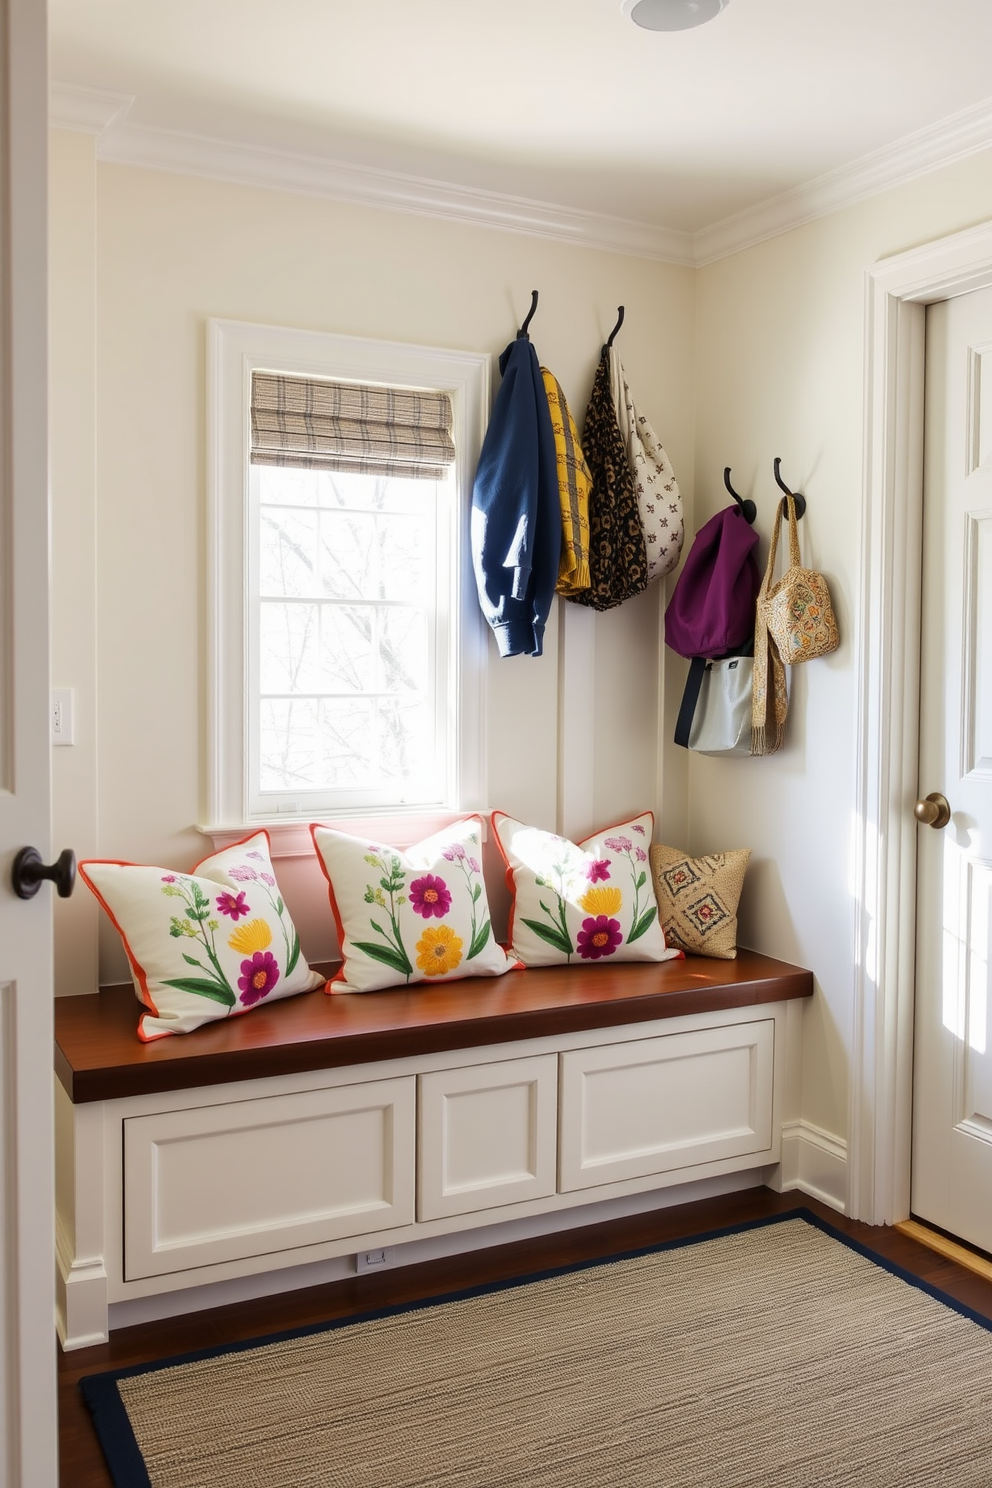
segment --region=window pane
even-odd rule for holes
[[[312,693],[320,690],[318,607],[311,604],[265,603],[260,607],[260,694],[305,692]]]
[[[411,702],[383,700],[379,707],[378,728],[383,777],[388,781],[403,785],[408,784],[425,795],[438,770],[431,721],[427,707],[421,700]]]
[[[376,685],[373,652],[375,613],[371,607],[323,605],[321,648],[321,689],[331,692],[373,691]]]
[[[385,488],[381,496],[381,510],[407,514],[413,517],[422,519],[431,515],[436,498],[437,481],[433,480],[397,477],[392,477],[383,483]]]
[[[354,472],[326,472],[321,472],[320,503],[323,509],[346,509],[371,512],[381,508],[385,499],[385,489],[391,483],[388,478],[362,475]]]
[[[261,595],[312,597],[317,595],[317,516],[306,512],[261,506],[259,514],[260,528],[259,585]]]
[[[299,468],[258,465],[253,468],[258,472],[260,501],[265,504],[313,507],[319,504],[321,472]]]
[[[428,647],[428,617],[426,611],[403,608],[381,611],[378,649],[379,667],[378,687],[382,691],[405,694],[417,693],[426,694],[430,679],[430,657]]]
[[[393,515],[381,517],[377,522],[376,542],[379,559],[378,596],[383,599],[424,601],[433,582],[436,542],[433,520],[415,519]]]
[[[263,700],[260,707],[260,790],[265,791],[311,790],[317,786],[317,704],[311,699],[295,700]]]
[[[381,511],[400,511],[423,516],[430,508],[434,499],[435,481],[365,475],[359,473],[316,471],[318,500],[322,508],[347,508],[370,512]]]
[[[354,599],[371,597],[377,593],[378,564],[376,551],[374,518],[369,515],[323,512],[320,519],[321,591],[327,598]]]
[[[369,699],[324,699],[321,706],[321,786],[327,788],[374,786],[379,783],[380,774],[375,751],[374,728],[375,702]]]

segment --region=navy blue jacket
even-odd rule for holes
[[[561,513],[554,436],[548,402],[538,358],[526,334],[512,341],[500,357],[501,383],[482,448],[473,489],[471,532],[473,561],[483,615],[492,627],[501,656],[542,654],[544,628],[555,592],[561,545]]]

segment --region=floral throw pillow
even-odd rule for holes
[[[317,853],[327,878],[344,964],[327,989],[333,993],[366,992],[388,987],[502,974],[516,964],[493,939],[481,862],[481,821],[475,817],[460,821],[404,851],[315,824],[311,829]]]
[[[260,1004],[317,988],[325,980],[310,968],[301,953],[298,935],[278,888],[270,859],[267,833],[258,832],[242,842],[209,856],[190,873],[119,862],[89,860],[79,865],[80,874],[108,914],[123,941],[138,997],[146,1009],[139,1019],[138,1036],[146,1042],[174,1033],[186,1033],[206,1023],[241,1014]]]
[[[564,964],[585,965],[608,964],[614,961],[659,961],[681,957],[682,951],[667,948],[648,871],[648,853],[653,827],[653,815],[649,812],[598,833],[577,844],[555,834],[526,825],[497,811],[491,821],[507,866],[507,880],[514,897],[511,919],[511,950],[528,968]]]

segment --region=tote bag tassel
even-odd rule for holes
[[[788,695],[784,665],[774,639],[769,633],[763,601],[767,596],[772,581],[779,537],[780,515],[774,526],[766,571],[757,599],[755,628],[751,749],[752,756],[770,755],[778,751],[783,745],[788,706]]]
[[[759,622],[756,626],[752,702],[751,756],[762,756],[776,753],[783,745],[788,704],[785,670],[774,642],[767,632],[767,628]]]

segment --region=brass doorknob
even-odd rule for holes
[[[920,823],[938,830],[943,828],[949,823],[951,816],[951,808],[945,796],[938,792],[930,793],[925,799],[918,800],[914,809],[914,815]]]

